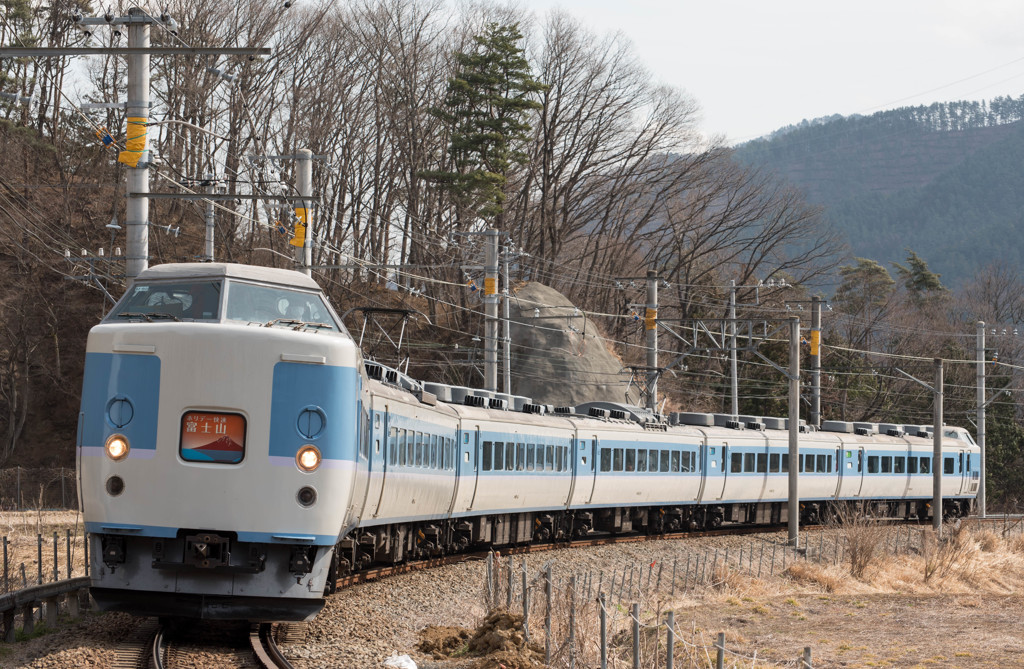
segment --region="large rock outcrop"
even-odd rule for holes
[[[510,305],[510,331],[512,343],[512,393],[532,397],[536,403],[571,406],[590,401],[603,401],[637,403],[639,394],[636,387],[630,385],[630,373],[606,346],[604,335],[595,323],[558,291],[533,281],[515,290]]]

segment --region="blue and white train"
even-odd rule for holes
[[[738,523],[779,523],[787,521],[788,433],[783,419],[675,413],[670,420],[637,407],[600,403],[561,408],[537,405],[525,398],[414,381],[395,371],[365,360],[315,282],[298,272],[230,264],[170,264],[147,269],[89,336],[77,443],[80,501],[90,538],[92,594],[102,608],[152,615],[269,620],[308,620],[318,612],[338,576],[371,563],[392,563],[477,547],[498,547],[598,533],[661,532]],[[932,490],[932,439],[923,426],[827,423],[822,431],[801,428],[799,468],[802,520],[816,520],[843,502],[866,504],[897,517],[928,517]],[[949,515],[968,514],[979,484],[979,450],[965,429],[943,429],[943,509]]]

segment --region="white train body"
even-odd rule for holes
[[[283,620],[313,617],[337,574],[370,563],[439,555],[473,546],[500,546],[600,532],[661,531],[719,526],[722,522],[785,523],[788,485],[788,435],[781,420],[680,414],[670,423],[641,409],[598,403],[555,412],[517,398],[417,382],[373,363],[364,364],[357,347],[312,280],[295,272],[221,264],[182,264],[148,269],[89,337],[78,444],[81,502],[90,536],[93,595],[102,607],[155,615]],[[812,520],[845,502],[874,505],[882,513],[922,518],[930,514],[932,439],[921,426],[825,424],[835,431],[808,431],[800,434],[800,496],[805,520]],[[949,427],[943,430],[943,496],[948,513],[967,514],[978,487],[978,450],[965,430]]]

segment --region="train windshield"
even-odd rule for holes
[[[107,317],[107,321],[186,321],[219,320],[222,282],[205,280],[201,281],[159,282],[136,282],[126,294],[115,306]]]
[[[297,327],[339,331],[334,318],[320,294],[292,289],[230,281],[228,291],[226,310],[226,319],[231,320],[258,323],[268,326]]]

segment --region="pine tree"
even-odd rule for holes
[[[504,210],[504,191],[508,173],[514,166],[528,160],[521,146],[528,139],[531,127],[527,119],[529,112],[542,106],[530,96],[546,87],[533,78],[519,43],[523,37],[516,24],[489,23],[485,33],[474,38],[475,49],[467,53],[455,53],[458,72],[449,80],[444,107],[433,109],[432,113],[451,127],[450,153],[453,170],[424,172],[423,176],[436,182],[451,194],[459,220],[471,216],[499,220]]]
[[[940,283],[940,275],[933,272],[928,268],[927,262],[910,249],[906,249],[908,254],[906,258],[907,266],[893,263],[899,276],[903,279],[905,287],[911,295],[919,300],[931,295],[940,295],[949,291]]]

